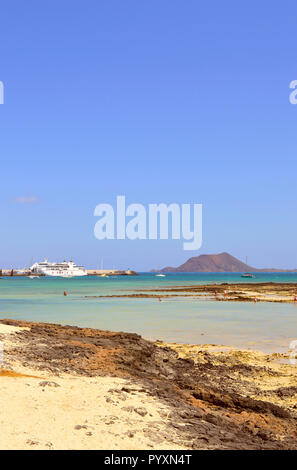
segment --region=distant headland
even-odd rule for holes
[[[160,270],[155,269],[150,272],[155,272],[159,271],[163,272],[237,272],[241,273],[248,272],[252,273],[255,272],[297,272],[297,269],[285,270],[286,269],[269,268],[261,269],[250,266],[234,257],[226,252],[218,254],[205,254],[190,258],[183,264],[177,267],[165,267]]]

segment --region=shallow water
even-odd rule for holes
[[[237,274],[183,274],[167,274],[164,279],[148,273],[137,276],[110,278],[93,277],[65,279],[61,278],[2,278],[0,282],[0,317],[85,326],[120,331],[136,332],[149,339],[199,344],[228,344],[240,347],[249,347],[269,351],[288,351],[290,341],[297,338],[297,306],[292,304],[264,303],[220,302],[191,299],[165,299],[161,302],[155,299],[133,298],[86,298],[85,296],[107,295],[132,292],[136,289],[144,289],[164,286],[206,284],[212,282],[248,282]],[[256,279],[250,279],[249,282],[297,282],[297,273],[279,273],[269,274],[257,274]],[[64,289],[68,294],[66,298],[63,294]]]

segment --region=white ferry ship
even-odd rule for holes
[[[68,261],[70,262],[65,261],[61,263],[51,263],[46,259],[42,262],[33,264],[30,269],[32,274],[42,274],[48,276],[70,277],[83,276],[87,276],[87,272],[82,266],[78,266],[72,261]]]

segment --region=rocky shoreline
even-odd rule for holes
[[[145,289],[134,291],[134,293],[127,293],[110,295],[88,296],[84,298],[144,298],[171,299],[183,297],[198,300],[206,299],[217,301],[256,302],[254,301],[288,303],[297,303],[297,283],[277,283],[273,282],[263,283],[216,283],[204,285],[182,286],[173,286],[155,289]]]
[[[51,393],[63,393],[58,382],[68,378],[86,381],[96,379],[97,387],[105,380],[120,380],[120,386],[109,389],[104,396],[98,395],[96,399],[104,407],[111,405],[123,413],[138,418],[137,423],[109,418],[109,429],[116,425],[130,442],[123,441],[120,448],[164,448],[209,449],[297,449],[297,408],[296,404],[297,391],[295,366],[280,363],[283,355],[268,355],[251,351],[240,351],[230,348],[207,345],[200,346],[154,343],[145,340],[136,334],[122,332],[118,333],[78,327],[8,320],[0,320],[0,326],[16,329],[14,333],[0,335],[5,347],[5,357],[0,384],[9,374],[18,373],[29,376],[42,377],[40,390],[51,389]],[[135,441],[138,430],[144,429],[140,441]],[[82,393],[87,395],[90,385],[85,383]],[[158,417],[149,424],[145,421],[157,413]],[[150,413],[149,407],[152,402],[157,412]],[[16,388],[23,379],[14,377]],[[84,426],[85,436],[89,427],[80,423],[73,426]],[[95,403],[87,403],[90,414]],[[57,387],[50,385],[57,382]]]

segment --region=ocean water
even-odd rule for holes
[[[267,303],[218,302],[214,301],[178,298],[159,301],[155,299],[133,298],[95,298],[95,296],[131,293],[148,289],[174,286],[206,284],[214,282],[247,282],[247,280],[234,273],[171,273],[162,278],[150,273],[143,273],[138,276],[108,277],[58,278],[45,277],[36,279],[8,277],[0,279],[0,318],[8,318],[82,326],[119,331],[135,332],[148,339],[195,344],[227,344],[240,347],[249,347],[269,351],[287,351],[292,340],[297,338],[297,306],[293,304]],[[297,273],[256,274],[256,279],[249,279],[248,282],[283,282],[297,283]],[[63,294],[65,290],[68,294],[65,298]]]

